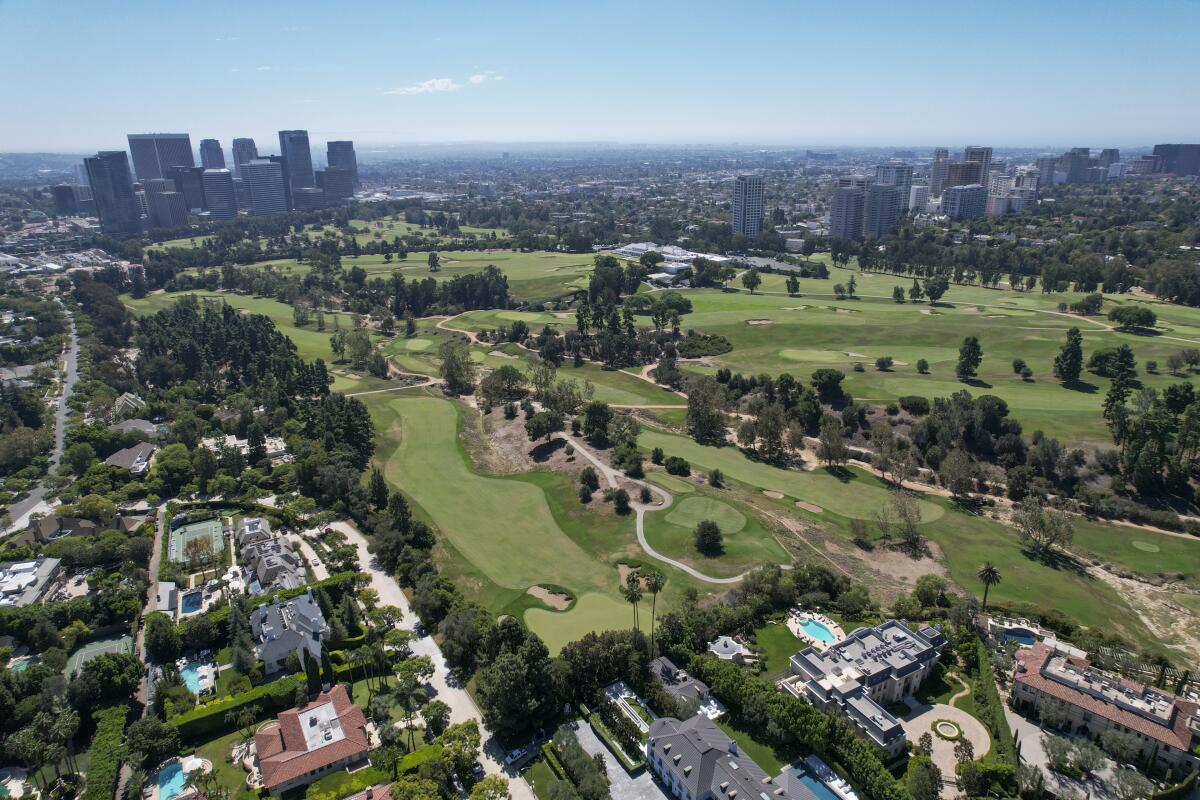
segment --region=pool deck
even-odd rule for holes
[[[786,624],[791,632],[799,639],[822,651],[846,638],[842,627],[820,613],[793,609],[789,614]],[[824,641],[808,633],[803,626],[804,622],[809,620],[818,623],[826,628],[834,637],[834,641]]]
[[[198,768],[210,773],[213,765],[207,760],[193,756],[188,756],[172,758],[162,764],[147,776],[143,788],[143,797],[147,800],[176,800],[180,798],[189,796],[191,793],[185,789],[169,798],[162,798],[159,783],[159,776],[162,770],[178,762],[186,775]]]

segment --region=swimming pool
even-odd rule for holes
[[[1013,641],[1024,646],[1033,646],[1037,640],[1036,633],[1023,628],[1007,628],[1004,633],[1005,639]]]
[[[198,591],[186,594],[182,596],[181,605],[181,609],[183,613],[194,613],[201,609],[203,601],[203,593]]]
[[[800,782],[804,784],[814,796],[821,800],[839,800],[838,796],[823,782],[808,773],[804,773],[799,778]]]
[[[181,794],[186,780],[186,776],[179,762],[175,761],[159,770],[157,780],[160,800],[171,800]]]
[[[180,670],[180,674],[187,688],[194,693],[199,693],[202,683],[199,663],[195,662],[190,662]]]
[[[822,644],[831,644],[837,642],[837,637],[831,632],[829,628],[819,621],[809,618],[804,618],[799,624],[802,630],[811,637]]]

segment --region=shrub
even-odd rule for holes
[[[120,769],[125,724],[129,711],[129,706],[125,704],[118,704],[97,710],[93,714],[96,730],[89,748],[90,762],[87,772],[87,786],[82,800],[112,800],[115,790]]]
[[[900,407],[909,413],[915,416],[923,416],[928,414],[930,410],[930,404],[928,399],[920,396],[911,395],[900,397],[898,400]]]
[[[719,555],[723,549],[723,536],[719,527],[713,520],[704,520],[697,525],[694,531],[694,540],[696,549],[703,554],[713,556]]]
[[[664,464],[666,471],[670,474],[678,476],[686,476],[690,475],[690,466],[689,462],[682,458],[677,456],[671,456],[666,458]]]
[[[619,747],[630,757],[635,758],[642,750],[643,742],[640,730],[613,701],[605,697],[602,701],[597,711],[606,728],[614,737]]]
[[[566,778],[579,789],[580,795],[586,800],[603,800],[609,797],[608,780],[594,759],[582,748],[574,732],[564,726],[556,732],[549,746],[556,757]]]
[[[229,732],[233,728],[224,721],[226,713],[251,706],[259,706],[261,719],[291,706],[295,697],[295,687],[304,683],[306,679],[305,674],[294,674],[254,688],[247,692],[222,698],[170,719],[169,723],[178,729],[184,742],[189,744],[206,741]]]
[[[922,358],[916,362],[916,366],[918,373],[923,374],[928,374],[929,370],[929,364],[927,360]]]
[[[881,356],[876,359],[875,364],[876,369],[880,371],[889,371],[892,367],[894,363],[894,359],[890,356]]]

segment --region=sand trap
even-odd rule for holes
[[[618,568],[621,584],[623,587],[625,584],[629,575],[638,569],[628,564],[621,563],[623,564],[618,564]],[[643,588],[645,588],[645,580],[644,576],[640,582]]]
[[[778,491],[768,490],[763,490],[762,493],[766,496],[772,499],[783,499],[784,495]]]
[[[850,314],[859,313],[858,311],[850,309],[845,308],[829,307],[837,313],[846,314]]]
[[[978,313],[982,311],[982,307],[978,306],[967,306],[960,309],[964,313]]]
[[[503,358],[512,359],[516,360],[518,357],[500,350],[493,350],[489,352],[489,355],[498,357]]]
[[[747,320],[747,324],[754,326],[769,325],[773,324],[773,320],[767,319],[750,319],[752,320]]]
[[[909,362],[893,359],[893,366],[908,366]]]
[[[922,309],[921,308],[920,313],[924,315],[934,315],[938,312],[936,312],[930,309]]]
[[[806,305],[798,305],[800,306],[784,307],[783,310],[794,310],[798,311],[805,310],[810,307]]]
[[[851,351],[844,351],[845,355],[852,358],[870,358],[865,354],[859,353]]]
[[[347,378],[351,380],[360,380],[362,376],[352,373],[348,372],[344,372],[343,375]]]
[[[795,506],[811,513],[822,513],[823,509],[817,505],[803,501],[796,501]]]
[[[563,593],[553,591],[541,586],[536,585],[528,588],[526,593],[538,599],[556,611],[566,611],[570,606],[571,599]]]
[[[999,319],[1008,318],[1010,315],[1002,314],[990,314],[985,316],[985,318],[992,319]]]

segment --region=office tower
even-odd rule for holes
[[[165,177],[173,181],[176,190],[182,194],[189,210],[199,211],[205,208],[205,200],[202,179],[203,167],[193,167],[178,166],[168,168]]]
[[[84,162],[102,230],[106,235],[119,236],[140,236],[141,230],[140,216],[134,192],[128,157],[124,151],[100,151],[96,156],[87,158]]]
[[[930,195],[930,187],[922,185],[915,185],[910,188],[909,207],[910,212],[923,213],[926,209]]]
[[[1053,156],[1038,157],[1035,162],[1038,174],[1037,185],[1038,190],[1054,186],[1056,182],[1056,175],[1058,163],[1058,158]]]
[[[1075,184],[1088,182],[1089,178],[1090,158],[1090,152],[1088,148],[1073,148],[1062,156],[1060,160],[1064,169],[1067,184]]]
[[[328,141],[327,146],[327,166],[345,169],[350,173],[352,190],[359,188],[356,153],[352,141]]]
[[[315,174],[317,185],[323,191],[325,201],[332,204],[353,196],[353,175],[349,170],[339,167],[330,166],[323,170],[317,170]]]
[[[292,189],[292,193],[293,209],[300,210],[322,208],[325,204],[325,196],[323,190],[315,187],[302,187]]]
[[[145,191],[143,190],[135,190],[135,200],[140,218],[148,222],[149,212],[149,208]]]
[[[286,159],[281,155],[271,155],[266,157],[266,159],[280,166],[283,183],[286,206],[288,211],[294,208],[292,197],[292,190],[287,178],[287,166]]]
[[[214,139],[202,139],[199,146],[202,166],[206,169],[221,169],[226,167],[224,153],[218,140]]]
[[[763,184],[762,177],[757,175],[744,175],[736,177],[733,189],[733,233],[751,239],[756,239],[762,229],[763,207]]]
[[[1120,161],[1120,156],[1119,149],[1115,148],[1106,148],[1101,150],[1098,160],[1098,165],[1107,168]]]
[[[252,138],[234,138],[232,145],[232,151],[235,174],[241,178],[241,167],[242,165],[258,158],[256,144]]]
[[[903,162],[891,162],[876,166],[875,183],[894,186],[898,189],[899,201],[899,215],[903,216],[909,212],[909,198],[913,175],[913,169],[911,165]]]
[[[247,185],[244,179],[240,177],[235,177],[233,181],[237,206],[239,210],[247,210],[249,207],[249,199]]]
[[[51,187],[51,191],[54,203],[55,215],[60,217],[77,215],[79,211],[78,199],[75,191],[76,187],[70,184],[59,184]]]
[[[242,177],[247,199],[246,205],[251,215],[260,216],[288,212],[288,207],[282,163],[268,159],[253,159],[241,165]]]
[[[982,172],[982,162],[975,161],[951,162],[947,168],[947,176],[943,188],[943,194],[946,188],[981,183],[984,179]]]
[[[1016,180],[1015,176],[1009,176],[993,171],[987,184],[989,196],[1006,196],[1009,192],[1016,184]]]
[[[1200,175],[1200,144],[1156,144],[1153,149],[1153,156],[1161,158],[1161,165],[1158,171],[1183,176]]]
[[[975,162],[981,164],[976,182],[986,185],[991,168],[992,154],[992,148],[980,146],[969,146],[964,149],[963,161],[968,163]]]
[[[237,217],[236,195],[234,190],[232,174],[228,169],[205,169],[202,174],[202,182],[207,210],[210,219],[221,220],[231,220]]]
[[[830,215],[830,239],[857,240],[862,239],[865,193],[865,179],[859,178],[841,178],[832,195]]]
[[[942,194],[942,213],[954,220],[979,218],[985,215],[987,207],[987,188],[978,183],[968,185],[948,187]]]
[[[312,165],[311,150],[307,131],[303,130],[279,131],[280,154],[283,159],[285,170],[285,180],[291,192],[299,188],[311,188],[315,186],[315,179]]]
[[[154,227],[168,229],[182,226],[187,223],[188,211],[183,194],[176,191],[162,191],[149,195],[148,202],[151,222]]]
[[[949,162],[949,152],[947,148],[935,148],[933,160],[930,167],[929,194],[935,197],[940,196],[947,180]]]
[[[189,135],[185,133],[178,134],[131,134],[127,136],[135,173],[138,180],[167,177],[166,171],[169,167],[180,166],[194,167],[195,163]]]
[[[873,183],[866,187],[863,204],[863,237],[867,239],[880,239],[895,225],[900,215],[900,188],[896,185]]]
[[[151,227],[174,227],[166,224],[156,215],[156,207],[155,198],[160,194],[168,192],[175,192],[174,180],[168,179],[146,179],[140,182],[146,199],[145,203],[146,213]]]

